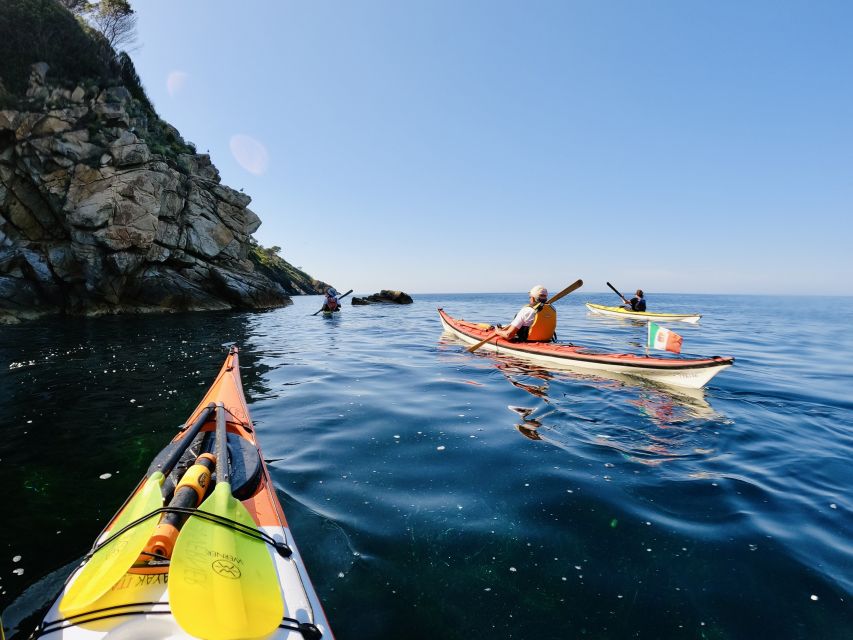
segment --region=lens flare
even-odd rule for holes
[[[247,171],[255,175],[263,175],[267,170],[269,162],[269,156],[266,147],[259,141],[249,136],[242,134],[234,134],[230,140],[230,148],[231,152],[238,164]]]
[[[186,72],[175,70],[169,73],[166,80],[167,90],[170,97],[175,97],[184,87],[189,76]]]

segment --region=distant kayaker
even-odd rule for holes
[[[546,304],[548,297],[548,291],[543,285],[536,285],[529,291],[529,303],[521,308],[509,325],[505,328],[498,326],[495,331],[496,335],[508,340],[526,342],[548,342],[554,339],[557,321],[556,311],[553,306]]]
[[[328,287],[325,292],[325,301],[322,308],[322,311],[327,312],[334,312],[339,310],[338,292],[336,291],[334,287]]]
[[[625,300],[626,304],[622,307],[632,311],[645,312],[646,310],[646,302],[644,298],[644,294],[642,290],[638,289],[635,296],[629,301]]]

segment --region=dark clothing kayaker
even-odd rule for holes
[[[638,289],[635,296],[623,306],[626,309],[630,309],[631,311],[644,312],[646,311],[646,303],[642,289]]]
[[[507,327],[498,327],[495,331],[496,335],[508,340],[517,341],[527,341],[546,342],[554,339],[556,328],[556,310],[550,305],[546,304],[548,297],[547,288],[538,284],[529,291],[529,304],[522,307]]]

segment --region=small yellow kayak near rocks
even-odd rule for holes
[[[680,321],[694,324],[699,322],[701,314],[680,314],[656,312],[641,312],[628,310],[622,307],[601,305],[587,302],[586,306],[591,312],[608,316],[634,319],[646,321],[654,321],[669,322]]]

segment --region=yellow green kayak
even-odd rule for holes
[[[602,315],[648,321],[672,322],[677,321],[697,324],[702,316],[699,314],[681,314],[657,312],[641,312],[628,310],[622,307],[601,305],[587,302],[586,306],[591,312]]]

